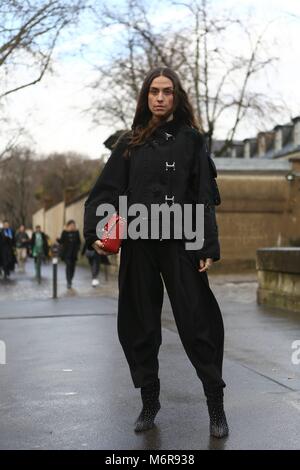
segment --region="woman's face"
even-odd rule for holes
[[[73,223],[72,223],[67,226],[67,230],[71,231],[75,231],[76,229],[76,225]]]
[[[174,97],[174,89],[173,82],[168,78],[164,76],[159,76],[152,80],[149,88],[148,97],[148,105],[150,110],[155,117],[159,119],[163,119],[165,115],[171,111],[173,107]]]

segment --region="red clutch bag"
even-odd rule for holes
[[[105,225],[103,230],[103,234],[101,238],[101,242],[103,243],[103,248],[106,252],[117,254],[120,248],[121,244],[124,234],[126,226],[126,218],[121,217],[115,212],[109,220]]]

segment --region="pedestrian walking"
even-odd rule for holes
[[[0,264],[2,268],[4,275],[5,280],[9,279],[10,274],[15,268],[16,259],[15,252],[15,235],[14,230],[10,226],[9,221],[5,220],[3,223],[3,227],[0,232]]]
[[[16,233],[15,239],[16,241],[16,248],[17,258],[18,268],[21,273],[25,271],[25,265],[27,258],[28,253],[28,249],[30,241],[29,237],[25,229],[25,227],[22,223]]]
[[[223,438],[229,433],[223,402],[225,383],[222,376],[224,341],[224,327],[219,305],[210,287],[207,271],[213,263],[221,259],[215,208],[221,201],[216,181],[217,172],[213,161],[207,149],[205,137],[195,119],[193,109],[177,74],[171,69],[164,67],[151,70],[145,78],[141,88],[131,129],[120,137],[99,177],[85,202],[84,233],[88,247],[93,247],[100,254],[105,253],[97,225],[103,219],[96,215],[96,209],[103,203],[110,203],[119,210],[119,195],[126,195],[128,208],[138,203],[151,211],[155,204],[167,205],[170,209],[174,203],[192,205],[194,223],[196,206],[204,207],[204,245],[200,248],[187,250],[185,234],[179,239],[175,234],[176,225],[172,218],[170,236],[165,236],[162,229],[163,221],[159,221],[159,236],[152,237],[149,228],[145,237],[142,231],[140,237],[130,236],[129,225],[133,219],[127,216],[128,234],[122,241],[119,266],[118,335],[128,363],[134,387],[141,389],[142,409],[135,423],[135,431],[143,431],[153,427],[156,415],[160,408],[160,384],[158,354],[161,343],[161,314],[165,284],[182,344],[202,383],[207,402],[210,421],[210,435]],[[139,219],[140,224],[145,219],[156,227],[157,220],[148,211],[146,216]]]
[[[83,257],[85,255],[89,263],[91,271],[92,279],[92,287],[97,287],[99,284],[99,280],[98,278],[100,270],[100,265],[102,264],[106,266],[110,264],[110,262],[107,256],[98,254],[93,248],[88,250],[87,246],[86,242],[85,242],[81,253]]]
[[[72,286],[72,281],[75,273],[77,258],[78,260],[78,253],[80,249],[81,241],[79,232],[76,227],[76,224],[74,220],[69,220],[66,225],[66,228],[62,232],[60,238],[57,239],[57,241],[61,246],[60,255],[61,259],[65,262],[66,267],[66,271],[67,287],[69,290]]]
[[[35,268],[35,272],[36,278],[39,284],[41,281],[41,273],[42,263],[48,258],[49,254],[49,248],[46,235],[41,229],[41,225],[36,225],[34,233],[33,231],[32,237],[30,242],[31,250],[31,255],[34,259]]]

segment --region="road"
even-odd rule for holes
[[[140,391],[133,387],[126,362],[116,334],[117,294],[117,280],[113,277],[106,283],[102,272],[100,288],[91,288],[89,270],[78,267],[73,291],[66,290],[63,267],[59,267],[58,300],[51,299],[51,266],[43,266],[44,279],[40,287],[34,282],[32,264],[28,264],[26,275],[14,273],[10,282],[0,281],[0,340],[6,344],[6,364],[0,364],[1,391],[0,402],[0,416],[1,422],[0,449],[167,449],[299,449],[300,385],[299,373],[300,365],[293,364],[291,360],[293,341],[300,339],[300,315],[256,305],[256,273],[241,275],[217,275],[210,272],[210,285],[220,304],[225,324],[225,357],[224,362],[225,404],[230,430],[228,439],[218,440],[208,436],[208,417],[202,386],[186,356],[177,333],[168,299],[166,294],[162,315],[163,341],[160,352],[161,408],[156,420],[156,427],[143,434],[136,435],[133,431],[133,423],[140,410]]]

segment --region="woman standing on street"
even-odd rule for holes
[[[143,237],[135,239],[128,236],[122,240],[119,274],[118,333],[129,367],[134,386],[141,389],[142,409],[135,423],[135,431],[143,431],[153,427],[155,417],[160,408],[159,394],[160,388],[158,354],[161,343],[161,313],[164,289],[162,279],[166,287],[182,344],[202,383],[207,402],[210,419],[210,432],[213,437],[225,437],[229,432],[223,405],[223,390],[226,385],[222,378],[224,339],[223,321],[218,303],[209,285],[207,271],[213,262],[221,259],[215,211],[215,206],[221,203],[215,178],[217,174],[213,161],[207,151],[204,135],[200,132],[194,117],[193,109],[176,73],[169,68],[159,67],[150,71],[145,78],[139,96],[131,131],[124,133],[118,141],[85,203],[84,232],[88,248],[92,246],[99,254],[106,253],[96,233],[96,227],[100,219],[96,214],[97,207],[103,203],[113,204],[118,211],[118,197],[126,193],[128,208],[134,203],[141,203],[151,210],[152,204],[181,204],[204,205],[204,243],[200,249],[186,249],[185,238],[165,237],[159,227],[159,238]],[[154,223],[150,216],[148,222]]]

